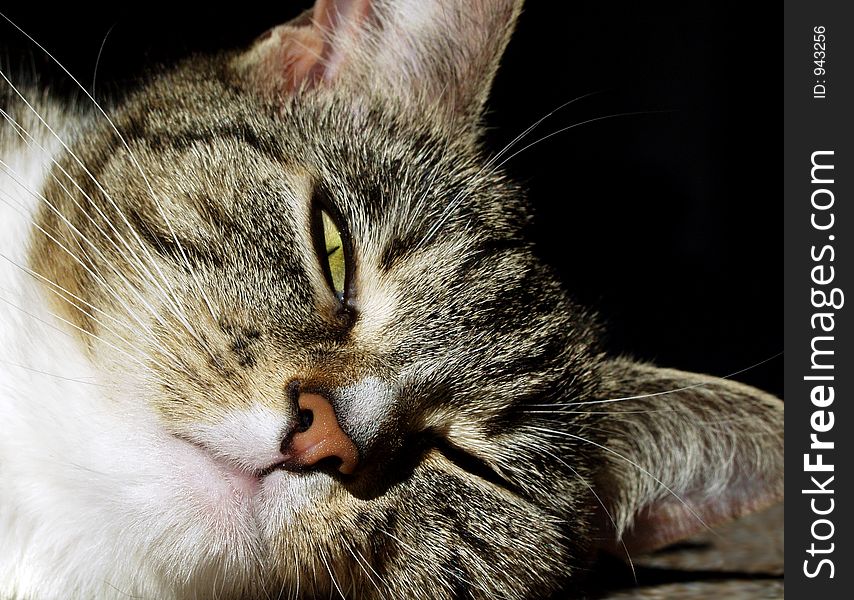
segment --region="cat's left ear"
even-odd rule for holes
[[[720,523],[760,509],[783,498],[783,403],[772,395],[738,382],[618,359],[606,363],[602,377],[605,401],[588,407],[600,413],[598,426],[606,433],[601,444],[603,461],[595,483],[611,517],[603,518],[605,548],[615,549],[620,538],[633,553],[657,549]]]
[[[367,91],[421,107],[432,106],[446,113],[448,117],[470,123],[478,119],[502,55],[521,9],[522,0],[317,0],[315,7],[293,21],[270,30],[236,60],[236,66],[261,88],[281,94],[293,94],[319,86],[340,86],[355,94]]]

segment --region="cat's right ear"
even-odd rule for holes
[[[314,7],[289,23],[274,28],[259,38],[251,48],[236,59],[236,68],[260,89],[277,95],[292,94],[320,86],[345,86],[355,94],[366,92],[396,98],[403,103],[418,107],[433,106],[451,119],[473,124],[478,120],[500,60],[521,9],[522,0],[318,0]]]
[[[249,50],[240,55],[236,61],[236,66],[260,91],[277,94],[291,94],[337,79],[346,58],[351,58],[362,32],[372,19],[372,2],[368,0],[318,0],[313,8],[307,10],[291,21],[268,30],[255,41]]]
[[[631,552],[652,551],[711,527],[768,506],[783,497],[783,403],[761,390],[729,380],[654,366],[625,359],[614,359],[602,364],[603,400],[596,401],[590,409],[599,413],[597,427],[603,433],[601,461],[595,485],[609,517],[603,519],[604,548],[622,550],[617,543],[620,539]]]

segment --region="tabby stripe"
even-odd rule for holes
[[[127,216],[128,220],[143,240],[147,242],[152,248],[162,255],[169,257],[180,262],[182,256],[181,252],[182,248],[189,259],[198,264],[203,263],[210,264],[219,268],[223,265],[222,257],[212,250],[211,246],[202,247],[184,238],[176,237],[162,233],[150,223],[142,218],[138,211],[128,211]]]
[[[260,134],[246,124],[231,124],[197,130],[184,130],[171,132],[163,130],[152,132],[135,130],[129,133],[126,138],[129,144],[135,141],[141,141],[158,150],[166,147],[181,150],[189,149],[192,145],[200,142],[207,143],[220,139],[230,138],[248,145],[262,154],[276,161],[281,161],[284,155],[280,143],[272,136]]]

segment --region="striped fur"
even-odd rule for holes
[[[245,52],[194,58],[152,77],[108,113],[61,117],[72,141],[62,148],[12,92],[3,108],[51,152],[37,153],[44,172],[21,184],[3,178],[3,191],[28,198],[13,252],[37,277],[6,262],[1,273],[52,329],[24,330],[15,309],[0,309],[0,334],[32,349],[35,369],[85,375],[38,386],[8,365],[22,357],[1,354],[0,419],[10,424],[0,444],[1,596],[17,598],[109,598],[124,595],[165,598],[329,597],[404,599],[543,598],[576,585],[598,548],[611,548],[622,535],[635,549],[655,547],[774,500],[782,483],[782,404],[747,386],[606,357],[598,347],[600,331],[592,312],[574,304],[535,252],[524,192],[488,163],[479,144],[479,113],[519,8],[518,2],[374,3],[353,30],[327,32],[336,53],[317,81],[269,77],[270,62],[305,19],[278,29]],[[322,471],[258,476],[297,417],[288,387],[294,380],[331,398],[343,428],[359,448],[362,468],[350,479]],[[352,242],[351,293],[340,303],[325,283],[311,237],[312,205],[318,201],[334,206]],[[26,151],[6,121],[0,142],[4,162]],[[450,31],[452,44],[437,44],[436,31]],[[35,109],[53,116],[45,101]]]

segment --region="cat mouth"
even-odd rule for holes
[[[248,467],[223,456],[203,443],[179,434],[173,434],[174,438],[183,443],[202,463],[201,467],[210,475],[214,475],[219,481],[225,481],[232,490],[239,495],[247,498],[254,497],[259,491],[265,479],[275,471],[284,470],[284,460],[280,460],[260,469]]]
[[[203,442],[179,433],[172,433],[172,437],[179,441],[186,447],[211,470],[217,472],[225,479],[243,491],[252,490],[255,494],[264,481],[271,475],[278,472],[286,473],[291,476],[305,475],[311,472],[324,472],[335,478],[343,477],[338,472],[342,460],[336,456],[330,456],[310,465],[301,463],[286,455],[282,455],[278,457],[272,456],[270,462],[266,466],[254,468],[241,463],[237,460],[226,457]]]

